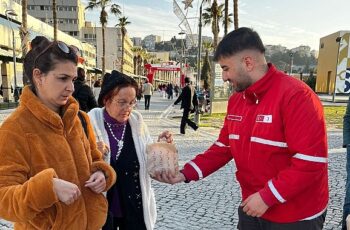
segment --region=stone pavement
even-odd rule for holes
[[[200,181],[187,184],[168,185],[153,181],[157,203],[157,208],[158,214],[156,226],[156,230],[173,230],[218,229],[223,230],[234,229],[238,222],[237,209],[241,199],[239,187],[234,175],[235,167],[233,162],[231,162],[215,173]],[[148,125],[154,141],[160,132],[166,129],[171,131],[174,135],[175,143],[179,151],[180,166],[192,158],[197,154],[208,148],[216,139],[219,130],[207,128],[201,128],[196,132],[189,129],[186,130],[186,135],[179,135],[179,119],[173,119],[181,114],[178,106],[174,107],[169,106],[173,101],[161,98],[157,95],[154,95],[151,100],[150,111],[143,110],[143,101],[139,104],[137,109],[142,113],[145,120]],[[345,168],[345,149],[341,149],[342,133],[340,130],[328,131],[329,153],[329,172],[330,200],[324,229],[329,230],[333,229],[335,230],[340,229],[340,224],[342,213],[342,207],[344,195],[345,179],[346,175]],[[11,223],[0,220],[0,230],[12,229]],[[10,113],[8,112],[0,112],[0,122]]]

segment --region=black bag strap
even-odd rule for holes
[[[80,120],[85,133],[86,137],[89,138],[87,127],[87,124],[85,119],[81,111],[79,109],[78,114],[78,116]]]

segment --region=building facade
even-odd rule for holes
[[[149,51],[154,51],[155,49],[155,44],[161,41],[161,37],[157,35],[149,35],[147,36],[143,39],[143,40],[142,44],[143,48],[147,49]]]
[[[105,63],[106,71],[109,72],[113,70],[120,70],[121,64],[122,54],[121,29],[114,27],[106,27],[105,32]],[[98,68],[102,68],[102,53],[103,47],[102,32],[102,27],[97,27],[90,22],[86,22],[85,25],[81,30],[84,40],[95,45],[97,50],[97,56],[96,60]],[[134,72],[133,57],[133,52],[131,51],[133,44],[131,40],[126,33],[124,44],[124,59],[123,72],[132,74]]]
[[[17,1],[0,0],[0,34],[1,32],[0,41],[0,65],[2,77],[0,79],[0,83],[3,87],[3,101],[10,101],[13,99],[10,88],[16,88],[13,86],[23,87],[23,79],[21,45],[21,40],[19,34],[19,29],[21,25],[21,9],[21,5],[17,3]],[[69,45],[73,45],[79,49],[81,54],[85,61],[79,65],[83,67],[88,68],[92,68],[96,67],[96,53],[94,45],[83,42],[59,30],[58,31],[58,40],[63,41]],[[53,34],[54,30],[53,27],[29,15],[28,15],[27,20],[29,34],[28,41],[30,41],[36,36],[44,36],[53,41]],[[5,14],[6,10],[13,10],[18,16],[10,16],[8,21]],[[15,42],[15,56],[13,53],[13,37]],[[14,56],[16,57],[16,67],[14,64]]]
[[[340,93],[350,93],[350,48],[349,44],[350,40],[350,31],[338,31],[338,32],[331,34],[320,39],[320,43],[318,59],[317,72],[316,88],[316,92],[321,93],[335,94]]]
[[[58,29],[76,38],[81,38],[80,30],[84,26],[85,22],[84,6],[80,0],[57,0],[57,17]],[[28,14],[48,24],[53,25],[53,19],[52,0],[28,0]]]

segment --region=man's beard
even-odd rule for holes
[[[245,90],[250,86],[252,85],[252,81],[250,77],[251,76],[245,75],[240,75],[240,77],[239,79],[243,80],[242,81],[238,83],[237,81],[236,84],[237,85],[232,84],[234,87],[236,92],[241,92]]]

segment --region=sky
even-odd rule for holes
[[[261,37],[265,45],[282,45],[289,49],[297,47],[301,45],[307,45],[318,51],[320,38],[339,31],[350,31],[350,0],[296,0],[292,1],[282,0],[238,0],[239,10],[238,14],[239,18],[239,27],[250,27],[257,31]],[[152,34],[161,36],[162,40],[170,40],[171,37],[184,38],[184,35],[177,34],[182,30],[179,26],[181,21],[173,12],[173,0],[114,0],[113,2],[121,6],[123,14],[131,23],[127,27],[129,37],[142,37]],[[185,11],[182,0],[175,0],[178,4],[187,18],[193,34],[198,34],[198,27],[199,5],[202,0],[193,0],[192,4],[193,8]],[[94,22],[99,27],[99,10],[92,11],[86,10],[86,20]],[[115,26],[118,22],[118,18],[110,14],[109,19],[108,26]],[[212,36],[210,26],[202,28],[202,34],[208,36]],[[230,8],[229,13],[233,12],[233,1],[230,0]],[[223,36],[223,28],[221,28],[220,36]],[[218,0],[219,4],[224,3],[224,0]],[[207,8],[209,5],[204,4],[203,9]],[[88,0],[81,0],[87,5]],[[233,25],[230,26],[229,31],[233,30]]]

